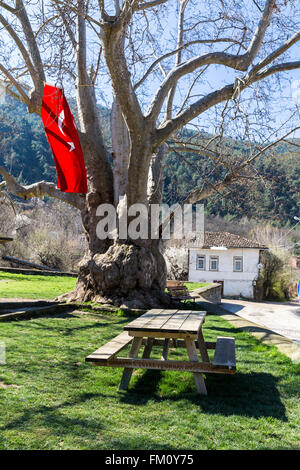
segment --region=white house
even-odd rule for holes
[[[242,296],[248,298],[253,298],[255,282],[258,276],[260,265],[260,253],[267,248],[259,243],[237,235],[226,232],[205,232],[203,246],[198,248],[193,246],[189,248],[189,281],[194,282],[220,282],[223,287],[223,295],[228,297],[233,296]]]

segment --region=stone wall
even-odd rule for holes
[[[220,304],[221,302],[221,296],[222,288],[221,284],[215,283],[213,283],[203,287],[193,290],[195,291],[192,291],[198,293],[201,298],[206,301],[215,304]]]

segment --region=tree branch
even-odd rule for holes
[[[136,10],[144,10],[146,9],[155,7],[168,2],[168,0],[152,0],[154,1],[144,2],[140,3],[136,8]]]
[[[26,93],[24,91],[20,84],[16,81],[9,71],[1,64],[0,65],[0,71],[7,77],[9,81],[17,90],[20,94],[20,95],[18,98],[22,101],[28,106],[30,105],[30,100]],[[17,98],[17,96],[14,92],[14,96],[16,96]]]
[[[37,82],[36,72],[34,66],[28,53],[21,39],[17,34],[12,27],[4,17],[0,14],[0,22],[5,28],[17,46],[26,64],[31,77],[34,83]]]
[[[203,184],[202,188],[196,189],[189,194],[185,200],[183,204],[190,203],[195,203],[208,198],[216,192],[220,192],[233,183],[244,176],[240,173],[246,168],[255,160],[260,156],[271,148],[275,146],[280,142],[284,140],[291,134],[296,131],[300,129],[300,125],[299,127],[294,128],[283,136],[279,138],[275,141],[268,144],[257,152],[251,157],[239,165],[232,169],[232,171],[227,173],[224,178],[220,181],[212,184]]]
[[[26,40],[29,52],[33,62],[36,73],[38,77],[38,82],[35,78],[35,87],[38,92],[42,95],[43,88],[43,84],[46,80],[42,62],[40,54],[32,28],[31,24],[27,15],[27,13],[22,0],[16,0],[16,8],[17,10],[16,15],[21,23],[22,27]]]
[[[195,57],[177,66],[172,70],[170,72],[162,83],[152,101],[147,112],[146,118],[151,121],[157,122],[156,121],[165,100],[171,88],[173,88],[180,78],[195,71],[200,67],[205,65],[216,64],[222,65],[241,71],[246,71],[256,56],[261,45],[272,14],[275,3],[275,0],[266,0],[265,7],[260,21],[248,48],[245,54],[239,55],[230,54],[225,52],[214,52]]]
[[[71,205],[79,209],[82,209],[84,204],[84,198],[77,194],[69,193],[65,193],[56,188],[56,185],[53,183],[43,181],[26,186],[23,186],[18,183],[13,176],[8,173],[4,168],[0,166],[0,174],[3,178],[4,182],[8,192],[18,197],[25,199],[36,197],[41,198],[46,195],[53,197]]]
[[[176,54],[180,51],[190,46],[200,44],[218,43],[223,42],[229,42],[233,44],[237,44],[245,49],[245,47],[238,41],[232,38],[223,38],[211,39],[201,39],[187,42],[180,47],[176,49],[165,54],[154,61],[148,69],[142,78],[135,84],[134,88],[135,90],[142,85],[142,84],[159,63],[168,58]]]
[[[7,10],[8,11],[13,14],[16,14],[16,9],[6,4],[5,2],[1,1],[0,2],[0,6]]]
[[[65,15],[62,9],[59,5],[59,3],[62,3],[56,0],[52,0],[63,22],[65,28],[70,40],[74,51],[76,51],[77,43],[75,36]]]

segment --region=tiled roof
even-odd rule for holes
[[[204,237],[204,241],[203,248],[218,247],[223,246],[229,248],[248,248],[267,249],[267,247],[261,244],[254,240],[251,240],[241,236],[227,232],[205,232]]]

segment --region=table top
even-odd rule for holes
[[[147,336],[147,332],[158,333],[168,333],[192,335],[196,335],[201,327],[205,319],[206,311],[177,310],[175,309],[152,309],[147,312],[124,327],[124,331],[138,332],[143,331]]]

